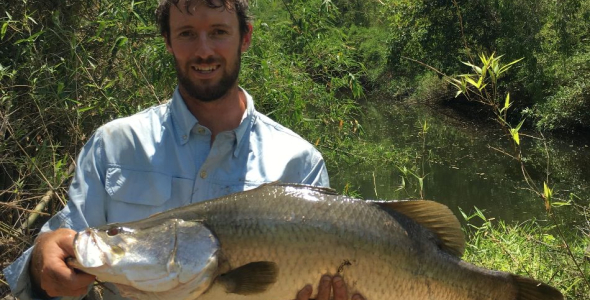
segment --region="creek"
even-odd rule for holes
[[[414,170],[418,176],[424,174],[422,194],[424,198],[444,203],[459,216],[459,208],[469,215],[478,207],[489,218],[501,219],[507,222],[519,222],[533,218],[541,220],[546,219],[544,200],[532,193],[525,182],[519,163],[506,154],[513,151],[512,141],[493,120],[457,117],[457,112],[439,105],[435,108],[421,104],[388,104],[377,102],[369,102],[363,105],[363,115],[359,121],[363,129],[362,139],[370,144],[401,153],[399,161],[394,159],[365,161],[361,159],[356,163],[330,170],[331,186],[339,191],[351,189],[365,199],[404,199],[420,197],[419,181],[411,175],[404,177],[406,188],[401,190],[403,167]],[[547,138],[543,140],[530,137],[520,136],[527,169],[542,192],[543,182],[548,180],[550,186],[554,188],[555,201],[576,203],[587,206],[590,198],[590,142],[579,139]],[[557,212],[572,225],[574,214],[571,206],[556,208]],[[424,121],[429,126],[426,135],[420,134]]]

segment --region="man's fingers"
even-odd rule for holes
[[[323,275],[320,280],[318,287],[318,291],[317,296],[315,300],[330,300],[331,293],[333,293],[333,300],[348,300],[348,294],[347,287],[342,277],[339,275],[332,277],[328,275]],[[303,289],[299,291],[296,297],[296,300],[308,300],[312,295],[313,291],[311,285],[306,285]],[[359,294],[354,294],[350,300],[365,300],[364,297]]]
[[[65,263],[66,258],[74,255],[73,240],[76,232],[70,229],[58,229],[58,230],[41,234],[38,238],[34,247],[32,256],[30,270],[35,291],[41,289],[49,296],[55,297],[60,296],[79,296],[85,294],[88,286],[96,279],[93,275],[77,272]]]
[[[309,300],[310,296],[311,298],[312,290],[312,286],[310,285],[306,285],[303,289],[299,291],[296,297],[296,300]]]
[[[96,280],[96,276],[85,273],[75,273],[75,277],[71,278],[72,285],[75,287],[79,286],[80,287],[86,287],[91,284]]]
[[[56,242],[56,243],[63,251],[63,252],[67,254],[67,257],[74,256],[75,256],[73,241],[76,234],[76,232],[72,230],[68,229],[64,229],[61,236],[60,237]],[[65,260],[66,257],[62,258]]]
[[[328,275],[323,275],[320,280],[320,282],[318,288],[318,294],[316,298],[316,300],[329,300],[330,298],[331,291],[332,287],[332,278]]]
[[[348,297],[347,290],[346,286],[341,276],[337,275],[335,276],[334,276],[332,280],[332,284],[334,295],[334,300],[347,300]]]
[[[47,272],[43,272],[43,280],[41,286],[49,296],[55,297],[60,296],[79,296],[85,294],[89,285],[96,279],[93,275],[82,273],[78,274],[73,270],[64,265],[63,267],[52,270],[48,268]]]

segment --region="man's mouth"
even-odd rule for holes
[[[201,66],[193,65],[191,68],[195,71],[200,73],[205,74],[211,73],[218,69],[220,67],[219,65]]]

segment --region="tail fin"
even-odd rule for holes
[[[512,277],[518,290],[516,300],[563,300],[564,296],[556,289],[548,285],[532,279],[516,275],[512,275]]]

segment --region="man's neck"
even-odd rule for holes
[[[207,102],[192,98],[181,88],[180,92],[189,111],[194,115],[201,125],[206,127],[212,132],[211,143],[212,144],[217,134],[224,131],[232,130],[238,127],[241,121],[247,105],[246,97],[243,91],[235,85],[226,95],[219,99],[213,101]]]

